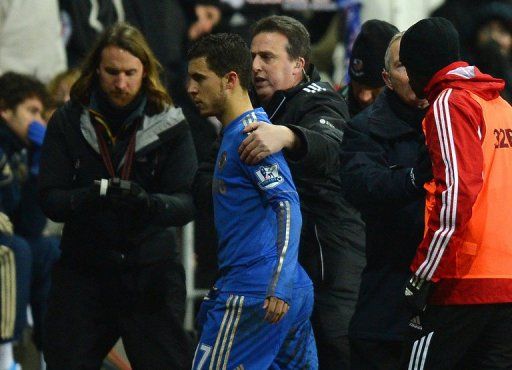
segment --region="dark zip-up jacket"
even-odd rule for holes
[[[424,219],[425,193],[414,188],[410,179],[410,170],[416,163],[420,150],[424,149],[425,141],[421,128],[421,121],[425,112],[408,106],[402,102],[394,92],[386,88],[377,98],[375,102],[349,122],[342,148],[342,177],[347,180],[344,184],[347,198],[361,210],[366,224],[366,255],[367,263],[363,272],[358,303],[350,328],[350,337],[378,340],[402,340],[410,317],[403,298],[403,288],[410,275],[409,266],[423,235]]]
[[[316,285],[316,302],[324,307],[320,318],[328,335],[335,337],[345,335],[348,329],[348,323],[357,299],[360,273],[364,265],[364,225],[357,210],[341,196],[340,165],[340,147],[348,115],[346,103],[333,89],[329,83],[323,82],[313,65],[308,71],[309,79],[288,90],[276,92],[269,103],[264,107],[272,123],[285,125],[301,138],[303,146],[298,154],[285,153],[300,197],[303,220],[299,260]]]
[[[306,204],[302,207],[309,212],[313,212],[324,209],[326,205],[336,202],[340,203],[339,196],[340,183],[339,172],[339,155],[344,126],[349,117],[346,103],[335,93],[330,84],[321,81],[316,70],[312,70],[311,82],[304,81],[298,85],[286,91],[277,91],[268,104],[263,106],[273,124],[285,125],[300,137],[302,145],[299,152],[292,154],[285,151],[294,175],[294,180],[300,191],[302,201]]]
[[[61,246],[63,251],[62,258],[87,266],[109,265],[122,262],[131,265],[149,264],[163,259],[175,257],[174,232],[170,226],[181,226],[192,219],[194,210],[192,197],[189,192],[197,165],[195,152],[189,127],[180,109],[168,108],[160,113],[150,115],[146,113],[134,119],[142,121],[137,132],[134,163],[130,179],[142,186],[156,201],[156,210],[149,218],[139,213],[122,211],[100,199],[87,202],[81,201],[94,181],[110,177],[101,157],[89,110],[79,103],[69,102],[55,113],[50,121],[43,146],[40,170],[40,199],[42,207],[48,217],[58,222],[65,222]],[[128,135],[120,135],[112,150],[113,165],[118,171],[124,160],[124,155],[129,139]]]

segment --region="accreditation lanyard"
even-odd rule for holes
[[[117,177],[113,164],[111,156],[109,152],[107,143],[104,136],[107,133],[115,145],[115,138],[111,133],[106,122],[99,115],[95,114],[94,116],[99,124],[93,124],[99,146],[100,153],[104,164],[112,179],[113,178]],[[130,138],[128,146],[124,155],[124,163],[121,169],[120,179],[125,180],[129,180],[131,174],[136,144],[136,135],[140,124],[140,120],[137,121],[139,122],[134,124],[133,131]]]

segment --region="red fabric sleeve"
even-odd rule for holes
[[[429,111],[425,120],[425,135],[432,162],[435,182],[434,206],[430,214],[425,236],[419,247],[411,268],[417,276],[436,282],[440,276],[455,276],[455,256],[467,223],[472,216],[472,208],[483,185],[483,162],[482,141],[485,134],[485,128],[481,106],[464,90],[445,89],[438,97]]]

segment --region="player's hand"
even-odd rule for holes
[[[265,320],[271,323],[278,323],[282,319],[289,309],[289,305],[284,301],[278,298],[274,297],[267,297],[262,308],[266,310]]]
[[[263,159],[270,155],[278,152],[284,148],[286,148],[293,146],[294,134],[288,127],[259,122],[248,124],[244,129],[244,133],[251,133],[241,144],[238,150],[241,160],[249,165],[253,165],[259,163]]]

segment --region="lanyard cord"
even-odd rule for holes
[[[116,177],[116,174],[104,135],[106,131],[108,134],[108,129],[105,123],[101,121],[101,117],[96,117],[100,124],[93,124],[99,146],[101,156],[104,164],[111,177],[112,178]],[[131,173],[136,143],[136,136],[140,122],[134,125],[134,126],[127,149],[124,156],[125,161],[121,170],[121,174],[120,178],[123,180],[129,180]]]

